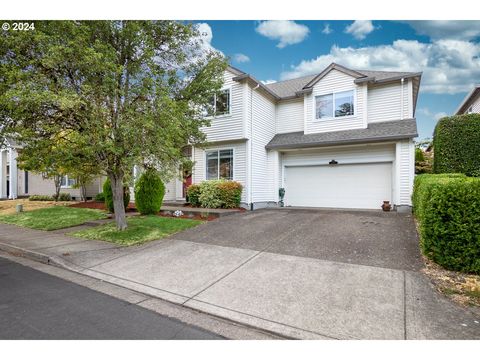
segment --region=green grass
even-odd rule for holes
[[[111,242],[124,246],[137,245],[146,242],[159,239],[186,229],[199,225],[203,221],[187,219],[162,217],[153,215],[147,216],[136,216],[127,218],[128,228],[122,232],[117,230],[114,222],[92,228],[71,233],[69,234],[74,236],[94,240],[99,240]]]
[[[2,215],[0,217],[0,222],[6,223],[29,228],[41,230],[53,230],[80,225],[88,221],[106,218],[106,214],[102,211],[93,209],[76,208],[60,206],[54,206],[52,207],[46,208],[23,212],[18,214]]]

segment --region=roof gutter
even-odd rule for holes
[[[406,75],[401,75],[384,79],[376,80],[376,78],[374,77],[367,77],[359,78],[354,80],[354,83],[362,83],[367,82],[380,83],[384,83],[398,80],[411,78],[416,77],[421,77],[422,73],[423,72],[417,72],[419,73],[414,73]]]

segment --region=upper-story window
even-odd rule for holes
[[[315,97],[315,119],[334,118],[339,117],[350,116],[354,115],[354,90],[347,91],[341,92],[318,96]]]
[[[226,115],[230,113],[230,88],[221,90],[213,96],[211,105],[209,109],[209,116],[217,116]]]

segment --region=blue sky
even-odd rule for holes
[[[419,131],[419,139],[431,137],[435,124],[441,116],[452,114],[465,96],[475,84],[480,83],[480,21],[411,21],[407,22],[393,21],[198,21],[200,30],[203,34],[205,45],[218,50],[230,57],[233,65],[263,81],[276,81],[319,72],[333,61],[354,69],[388,70],[397,71],[424,71],[416,114]]]

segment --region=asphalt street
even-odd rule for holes
[[[222,338],[218,335],[164,316],[135,305],[24,266],[0,257],[0,339],[160,339],[165,340],[182,339],[187,340],[200,339],[205,340]]]

